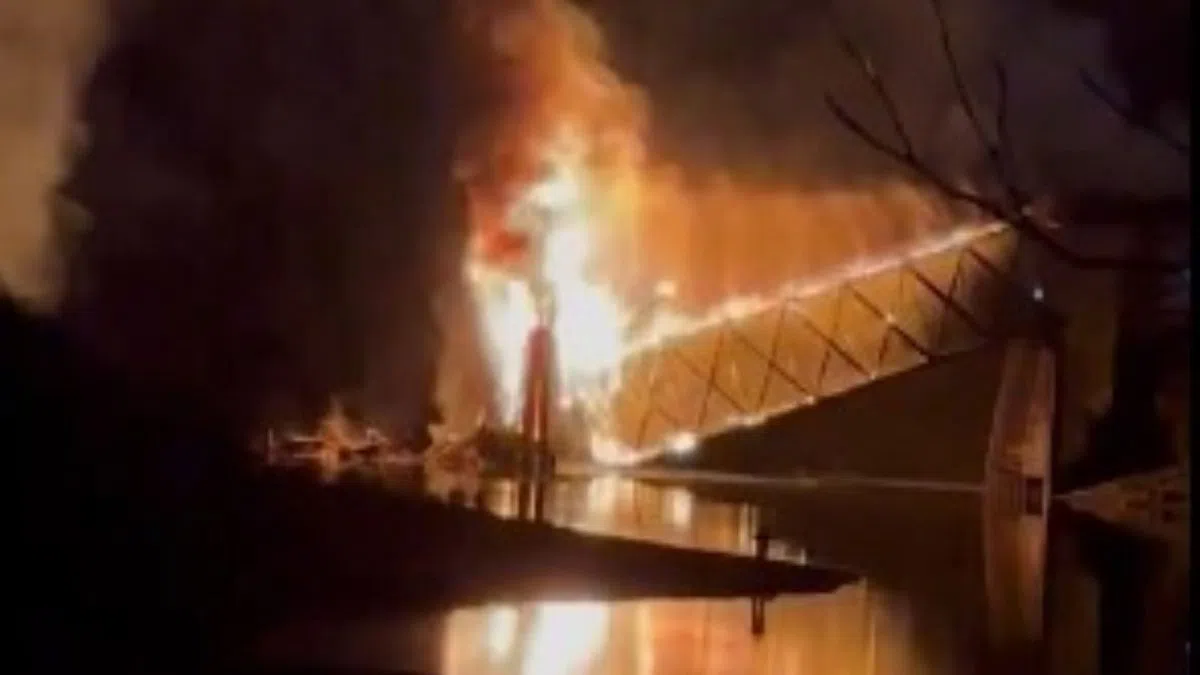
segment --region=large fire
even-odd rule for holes
[[[524,352],[529,334],[540,323],[547,322],[555,339],[557,372],[562,406],[591,405],[611,394],[619,384],[616,374],[625,355],[628,314],[614,293],[592,270],[594,221],[588,209],[587,173],[581,139],[567,130],[546,150],[546,177],[530,186],[511,206],[506,229],[476,236],[468,269],[500,391],[499,405],[504,423],[516,423],[525,367]]]
[[[791,263],[798,259],[862,259],[872,246],[851,233],[853,251],[817,256],[824,243],[801,231],[808,221],[821,225],[824,239],[848,236],[837,228],[862,217],[859,203],[877,211],[878,193],[866,198],[824,194],[819,198],[776,191],[731,188],[728,179],[699,196],[683,190],[677,169],[646,161],[646,126],[640,97],[605,65],[596,28],[580,12],[562,0],[516,0],[494,3],[463,0],[464,24],[480,64],[494,73],[493,114],[469,128],[458,163],[468,197],[473,235],[466,268],[493,377],[499,422],[515,426],[520,416],[527,339],[535,326],[546,325],[554,339],[558,404],[586,426],[585,442],[593,459],[608,463],[630,463],[654,450],[623,447],[610,432],[609,405],[620,383],[621,363],[631,355],[667,337],[703,328],[717,320],[762,308],[777,292],[757,294],[750,290],[795,291],[797,275],[815,284],[809,269]],[[788,269],[786,278],[756,278],[752,290],[729,280],[728,260],[739,255],[748,260],[773,259],[763,269]],[[680,286],[705,276],[691,270],[711,263],[707,276],[722,285],[688,283],[689,292],[705,286],[689,309],[668,306]],[[899,201],[912,220],[930,221],[928,201],[905,188]],[[683,452],[695,445],[697,438],[684,434],[668,439],[666,449]],[[746,227],[787,228],[758,234],[769,245],[758,244]],[[695,246],[692,236],[699,232],[708,245]]]
[[[559,406],[581,415],[587,428],[602,438],[607,401],[619,386],[620,363],[627,353],[631,315],[599,258],[605,242],[636,209],[642,157],[642,118],[638,97],[602,63],[598,34],[586,16],[561,0],[524,0],[504,3],[464,2],[464,25],[480,67],[494,74],[492,113],[469,133],[459,162],[468,190],[473,231],[467,270],[495,383],[499,421],[510,426],[518,422],[525,374],[525,351],[530,332],[539,325],[547,327],[554,339],[554,364]]]

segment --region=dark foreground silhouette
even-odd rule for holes
[[[530,523],[507,523],[472,511],[390,494],[364,484],[322,486],[305,478],[257,471],[223,423],[178,395],[135,388],[87,358],[49,322],[33,319],[7,304],[0,308],[0,381],[4,386],[5,424],[14,486],[17,541],[9,548],[18,565],[10,575],[19,635],[14,664],[18,672],[87,672],[111,666],[125,673],[230,672],[261,630],[280,621],[308,618],[350,618],[528,597],[767,596],[782,592],[828,591],[850,580],[844,573],[584,535]]]

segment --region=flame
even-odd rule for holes
[[[614,292],[590,273],[594,255],[593,220],[589,217],[582,152],[574,149],[580,139],[567,129],[546,153],[547,175],[521,195],[510,208],[509,227],[526,229],[530,239],[528,257],[514,267],[506,260],[498,263],[478,254],[484,245],[475,246],[477,255],[468,262],[468,269],[498,385],[503,423],[514,424],[518,415],[523,380],[525,343],[532,329],[549,319],[556,349],[557,379],[562,390],[561,404],[565,407],[595,403],[614,393],[619,386],[619,366],[625,355],[629,315]]]
[[[589,229],[593,225],[584,217],[565,218],[548,233],[541,267],[553,290],[553,303],[559,308],[552,330],[559,347],[557,376],[565,390],[563,402],[567,407],[582,406],[588,412],[589,450],[593,460],[608,465],[631,465],[662,453],[689,454],[698,447],[700,439],[690,431],[669,435],[662,448],[630,448],[606,433],[608,402],[620,386],[620,366],[625,359],[673,340],[760,312],[784,300],[811,297],[852,279],[876,274],[916,259],[965,244],[969,240],[994,233],[1005,226],[1001,223],[968,224],[917,245],[868,260],[855,260],[822,275],[789,282],[771,293],[736,296],[699,315],[664,309],[653,314],[652,320],[636,331],[630,326],[633,313],[621,304],[613,292],[585,272],[591,259]],[[505,423],[514,425],[521,397],[525,340],[538,321],[536,303],[528,283],[493,269],[476,283],[493,363],[501,385],[499,395]],[[759,426],[779,411],[741,416],[730,420],[730,425]],[[675,295],[675,283],[666,279],[655,284],[655,295],[668,300]],[[583,194],[575,187],[551,186],[550,194]],[[492,288],[501,288],[510,294],[507,301],[497,302]]]
[[[471,44],[486,45],[480,68],[491,69],[507,97],[501,97],[500,112],[468,129],[456,172],[463,181],[473,233],[466,269],[493,378],[498,423],[512,427],[519,420],[528,336],[535,327],[546,324],[555,342],[554,372],[560,409],[577,412],[592,460],[611,465],[629,465],[661,452],[690,453],[700,444],[695,434],[678,434],[666,440],[663,448],[628,448],[611,434],[610,407],[621,384],[621,365],[627,359],[668,339],[767,308],[780,298],[809,295],[851,276],[867,274],[920,253],[920,247],[894,253],[895,239],[872,245],[857,227],[861,220],[936,222],[930,202],[912,187],[882,188],[869,195],[823,190],[819,196],[739,185],[726,176],[698,192],[686,188],[676,166],[648,161],[643,100],[604,63],[597,30],[579,10],[561,0],[513,0],[503,3],[467,2],[467,29],[477,31]],[[730,259],[757,260],[748,276],[731,279]],[[928,247],[955,245],[978,228],[937,237]],[[852,251],[830,249],[829,238],[848,230]],[[767,418],[760,415],[731,422],[753,427]],[[755,288],[776,288],[774,293],[746,293],[749,278]],[[850,254],[850,265],[830,266],[828,259],[843,259]],[[693,232],[704,232],[703,247],[691,240]],[[747,236],[747,225],[768,229]],[[878,250],[892,251],[886,256],[863,254]]]
[[[483,45],[481,68],[492,71],[506,95],[497,112],[469,132],[460,157],[460,175],[464,176],[473,234],[467,272],[494,381],[499,422],[512,427],[519,419],[528,335],[538,326],[547,326],[554,339],[554,377],[561,409],[580,412],[589,430],[603,430],[609,398],[620,388],[620,365],[627,352],[629,329],[633,316],[612,283],[600,274],[602,237],[634,219],[642,165],[643,128],[640,101],[602,62],[598,34],[584,13],[559,0],[515,0],[509,3],[465,3],[467,31],[475,31],[471,45]],[[621,451],[605,452],[599,436],[589,444],[594,452],[617,462]]]

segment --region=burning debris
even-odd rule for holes
[[[489,438],[481,424],[469,434],[454,434],[441,427],[430,428],[430,444],[422,447],[410,447],[394,442],[375,427],[358,423],[348,414],[338,398],[333,396],[327,411],[311,433],[288,431],[281,433],[269,430],[266,435],[264,452],[266,464],[274,466],[305,467],[316,471],[323,480],[334,481],[350,472],[383,479],[397,472],[401,475],[423,474],[436,495],[456,491],[475,492],[484,469],[484,461],[481,448]]]
[[[397,447],[377,428],[356,423],[346,412],[339,399],[334,396],[327,411],[317,423],[315,431],[311,433],[288,431],[278,434],[273,430],[268,430],[265,449],[266,461],[270,464],[309,462],[319,464],[326,472],[335,473],[344,465],[371,461],[376,462],[403,461],[417,456],[411,450]]]

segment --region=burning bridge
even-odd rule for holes
[[[1044,269],[1045,253],[1003,224],[954,231],[943,238],[870,265],[860,265],[813,284],[788,288],[772,298],[759,298],[729,305],[720,312],[630,351],[621,364],[620,385],[608,406],[606,437],[592,439],[592,456],[600,461],[627,462],[666,452],[688,453],[702,438],[736,427],[759,424],[767,418],[979,346],[988,341],[1029,328],[1046,315],[1042,287],[1035,270]]]

